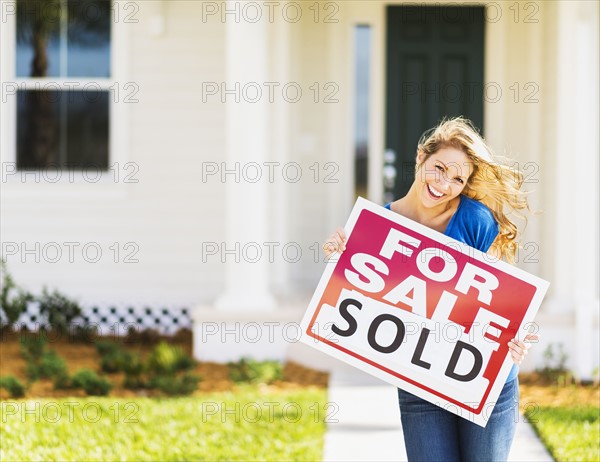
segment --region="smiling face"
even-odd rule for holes
[[[452,147],[444,147],[428,157],[423,152],[419,152],[417,159],[418,167],[415,180],[422,204],[426,207],[436,207],[449,202],[460,194],[464,189],[469,177],[473,171],[473,166],[464,152]]]

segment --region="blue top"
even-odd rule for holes
[[[458,208],[451,218],[444,233],[444,234],[479,250],[484,253],[488,251],[499,232],[499,227],[492,213],[489,208],[480,202],[470,198],[461,194]],[[514,364],[507,378],[507,382],[515,378],[518,373],[518,367]],[[391,203],[387,203],[384,207],[391,210]]]

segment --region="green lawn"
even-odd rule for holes
[[[542,406],[525,413],[542,440],[556,461],[600,461],[600,409],[596,406],[585,405],[579,407],[551,406]]]
[[[249,460],[321,460],[327,410],[327,391],[323,389],[300,389],[285,391],[274,391],[256,386],[244,386],[233,392],[210,393],[200,397],[154,399],[146,398],[73,398],[26,400],[5,400],[0,403],[0,461],[54,460],[118,461]]]

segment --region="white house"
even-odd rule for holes
[[[526,173],[532,208],[542,212],[529,220],[517,266],[552,283],[537,318],[542,338],[523,367],[543,366],[546,345],[563,343],[571,366],[580,378],[590,378],[599,363],[598,247],[599,61],[597,1],[489,2],[316,1],[276,2],[174,0],[93,2],[85,11],[71,12],[66,0],[45,2],[1,0],[0,66],[2,89],[0,125],[2,254],[17,282],[35,292],[47,283],[78,299],[85,305],[193,307],[197,357],[222,361],[245,355],[283,357],[290,345],[301,360],[294,329],[325,266],[319,248],[328,235],[344,223],[358,194],[380,204],[406,186],[418,136],[442,115],[464,114],[478,123],[492,148],[515,159]],[[33,66],[35,22],[19,19],[26,8],[30,17],[43,18],[49,26],[45,54],[49,64]],[[61,10],[85,19],[74,25]]]

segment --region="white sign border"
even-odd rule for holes
[[[384,381],[438,405],[443,401],[446,409],[485,428],[489,415],[485,415],[488,404],[496,402],[509,374],[513,364],[510,354],[505,358],[480,414],[475,414],[457,406],[436,395],[389,374],[363,361],[315,339],[307,334],[309,324],[319,306],[318,305],[337,266],[337,259],[331,258],[324,271],[301,322],[301,334],[300,341],[361,370],[377,377]],[[348,241],[362,211],[367,210],[461,252],[475,259],[532,285],[536,287],[536,291],[517,331],[517,338],[524,338],[528,333],[528,327],[532,322],[540,306],[549,286],[549,282],[505,262],[491,257],[480,251],[446,235],[407,218],[380,205],[372,202],[362,197],[358,197],[344,228]]]

